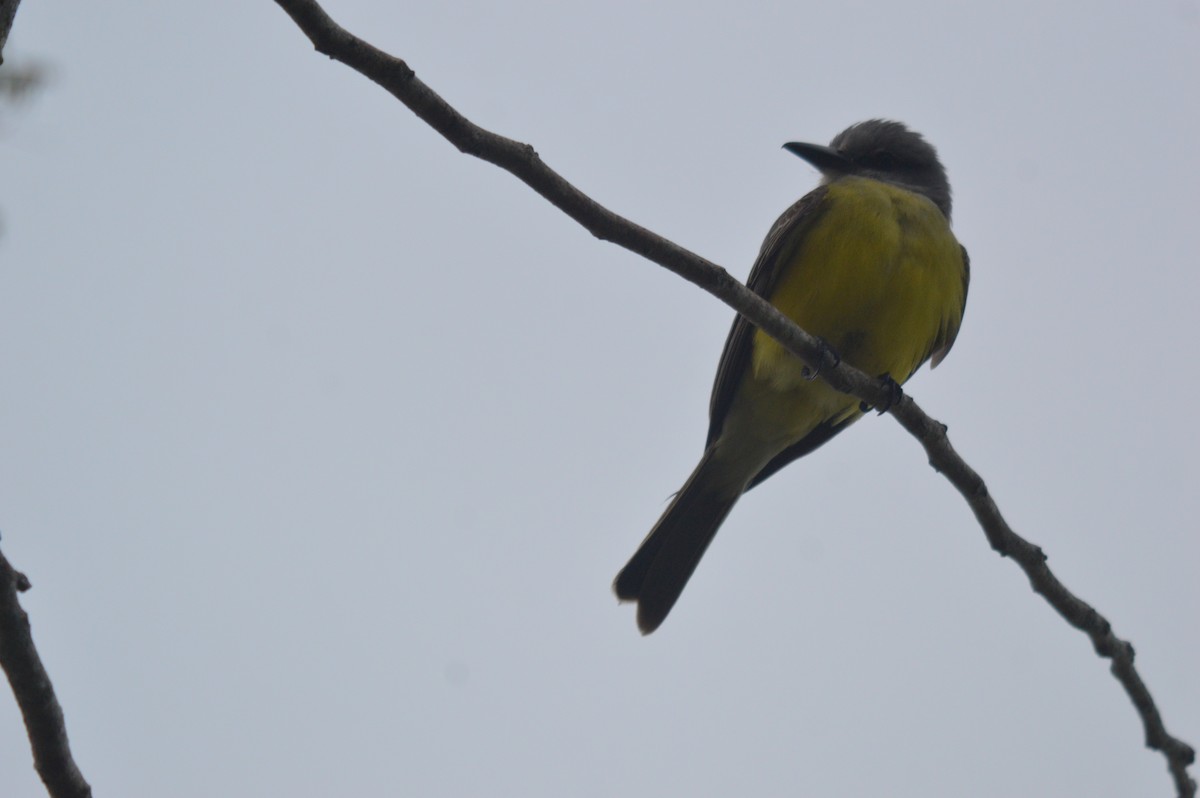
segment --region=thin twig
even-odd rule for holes
[[[36,769],[52,798],[90,798],[92,792],[73,759],[70,749],[62,711],[33,642],[28,617],[19,604],[18,593],[30,589],[29,581],[23,574],[15,570],[0,551],[0,664],[7,676],[23,716],[31,744]]]
[[[718,297],[808,363],[819,368],[819,375],[835,388],[874,405],[886,405],[888,392],[878,381],[844,363],[835,365],[814,339],[721,268],[599,205],[543,163],[531,146],[489,132],[469,121],[415,76],[405,62],[374,47],[338,26],[314,0],[275,0],[322,53],[349,66],[383,87],[463,152],[505,168],[600,239],[615,243],[672,271]],[[945,426],[927,416],[907,394],[888,411],[925,447],[931,465],[945,476],[966,499],[982,527],[993,550],[1018,562],[1033,586],[1067,622],[1089,635],[1098,654],[1113,661],[1111,670],[1127,692],[1144,724],[1147,747],[1163,752],[1180,798],[1193,798],[1197,787],[1186,771],[1194,759],[1194,749],[1166,732],[1159,711],[1135,668],[1133,647],[1113,634],[1110,623],[1088,604],[1072,594],[1049,570],[1043,550],[1014,533],[991,498],[983,480],[951,447]]]

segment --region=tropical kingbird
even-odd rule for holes
[[[783,213],[766,236],[747,285],[848,363],[870,374],[903,383],[929,358],[935,367],[952,348],[963,317],[969,282],[969,260],[950,229],[951,193],[946,174],[933,146],[899,122],[872,119],[849,127],[825,146],[794,142],[783,146],[821,171],[821,184]],[[862,416],[859,400],[820,381],[809,367],[739,315],[734,321],[720,359],[712,395],[706,448],[698,465],[613,584],[618,598],[638,603],[637,621],[643,635],[654,631],[667,616],[738,497],[792,461],[815,450]]]

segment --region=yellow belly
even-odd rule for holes
[[[847,178],[829,184],[825,212],[813,226],[801,230],[780,250],[781,273],[768,300],[809,333],[822,337],[848,363],[876,377],[886,373],[902,384],[961,321],[964,296],[963,256],[944,216],[930,200],[886,183],[863,178]],[[799,439],[822,421],[843,419],[856,412],[857,400],[836,392],[823,383],[804,380],[802,362],[761,331],[755,331],[750,369],[731,414],[734,425],[753,428],[773,439]],[[775,427],[769,434],[762,426]]]

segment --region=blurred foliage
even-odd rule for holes
[[[0,67],[0,123],[4,119],[3,115],[11,107],[27,101],[38,93],[48,80],[49,70],[44,64],[33,62],[16,63],[6,60]],[[3,217],[0,215],[0,236],[3,236]]]
[[[6,62],[0,66],[0,100],[7,104],[20,102],[29,98],[40,88],[44,85],[48,77],[48,70],[45,65],[35,62],[18,63]]]

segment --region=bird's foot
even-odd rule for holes
[[[817,336],[820,355],[815,368],[805,365],[802,369],[801,373],[804,379],[810,381],[815,380],[818,376],[824,363],[828,359],[832,360],[831,367],[835,367],[840,364],[841,360],[840,356],[825,339]]]
[[[903,391],[901,387],[889,374],[885,373],[879,379],[882,386],[887,395],[886,401],[876,409],[880,415],[886,412],[901,399],[903,395]],[[860,403],[859,408],[861,412],[865,413],[872,409],[869,404],[864,401]]]

